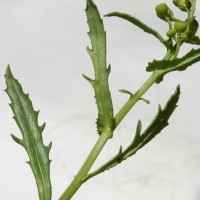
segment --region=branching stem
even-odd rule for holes
[[[163,75],[162,71],[157,71],[150,76],[150,77],[142,86],[127,102],[121,109],[117,114],[115,118],[115,128],[117,127],[127,114],[131,109],[140,99],[149,88]]]
[[[84,178],[87,176],[89,171],[100,153],[107,141],[109,140],[110,134],[109,130],[107,130],[102,133],[97,142],[88,156],[78,173],[72,182],[59,199],[60,200],[70,200],[71,198],[81,186],[84,182]],[[122,108],[116,116],[115,119],[116,124],[115,128],[117,127],[122,120],[127,114],[135,104],[151,86],[163,75],[163,71],[156,71],[144,84],[133,97],[131,97],[128,101]]]
[[[101,133],[99,138],[79,171],[71,183],[59,199],[60,200],[70,200],[81,186],[81,185],[92,177],[100,173],[101,167],[92,173],[88,174],[91,168],[105,145],[110,138],[113,132],[128,113],[133,107],[141,98],[151,87],[154,83],[159,82],[168,71],[167,69],[156,69],[152,75],[148,79],[136,93],[130,97],[123,107],[122,107],[114,118],[114,122],[114,127],[110,126],[103,126],[106,127],[111,127],[109,128],[104,128],[103,132]],[[87,0],[87,7],[86,12],[88,16],[88,20],[90,27],[90,36],[92,43],[95,48],[92,49],[102,50],[104,57],[106,47],[102,49],[102,43],[99,39],[103,34],[105,38],[105,33],[101,19],[99,18],[99,14],[97,9],[95,5],[91,0]],[[160,40],[160,35],[155,31],[144,24],[137,19],[131,16],[124,14],[116,13],[112,13],[106,16],[119,16],[129,21],[140,28],[156,37]],[[180,48],[182,44],[179,37],[172,49],[170,45],[167,52],[163,59],[164,61],[169,60],[176,59],[178,55]],[[91,57],[95,66],[102,66],[97,61],[101,59],[102,55],[97,58],[95,52]],[[196,0],[192,0],[192,7],[189,13],[189,17],[187,18],[192,18],[195,10]],[[168,19],[169,28],[172,29],[172,23]],[[94,21],[94,14],[96,14],[97,21]],[[94,8],[90,10],[88,8],[91,6]],[[182,21],[174,18],[174,21]],[[101,34],[97,34],[99,30],[101,30]],[[99,22],[100,26],[97,26],[98,24]],[[92,81],[87,78],[90,82]],[[113,118],[108,118],[113,120]],[[107,75],[106,78],[107,81]]]
[[[86,180],[83,180],[87,177],[88,173],[104,146],[110,138],[110,136],[111,132],[109,130],[105,130],[100,136],[97,142],[91,151],[81,168],[71,183],[59,199],[60,200],[70,200],[76,192]],[[148,89],[162,77],[165,72],[161,70],[157,70],[159,71],[154,72],[150,77],[134,95],[128,100],[115,117],[115,127],[113,128],[116,128],[128,113],[132,108],[148,90]],[[173,55],[174,55],[174,51],[168,50],[167,54],[165,55],[165,59],[170,60]]]

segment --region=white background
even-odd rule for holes
[[[12,117],[12,112],[8,105],[10,101],[4,91],[5,87],[4,75],[7,64],[9,63],[14,74],[21,82],[25,91],[29,92],[35,108],[41,110],[40,117],[40,122],[47,122],[47,126],[44,132],[45,145],[52,141],[53,145],[50,156],[52,160],[51,171],[53,190],[53,200],[58,199],[80,167],[98,137],[96,132],[95,121],[97,114],[93,90],[89,84],[81,77],[82,73],[93,77],[93,67],[85,49],[90,43],[87,33],[88,29],[84,12],[85,6],[85,0],[0,0],[0,153],[0,199],[38,200],[36,186],[29,166],[25,163],[28,159],[24,149],[12,141],[10,133],[20,137],[20,133]],[[120,144],[125,148],[132,140],[138,118],[142,119],[144,129],[156,113],[158,104],[164,105],[170,95],[174,92],[176,85],[180,84],[182,92],[179,106],[170,120],[170,125],[159,136],[130,159],[113,169],[91,180],[84,185],[72,199],[77,200],[136,200],[200,200],[200,133],[199,129],[200,117],[200,77],[200,64],[196,64],[185,72],[176,72],[165,77],[165,81],[158,85],[153,86],[144,96],[151,101],[150,106],[140,102],[136,105],[118,128],[112,141],[109,141],[96,163],[93,169],[106,161],[118,152]],[[145,70],[147,63],[155,58],[160,59],[165,55],[165,48],[153,37],[145,33],[127,22],[116,18],[105,18],[104,21],[107,32],[108,46],[108,61],[112,67],[112,72],[110,78],[110,88],[112,92],[115,114],[129,97],[118,92],[119,89],[128,89],[134,93],[150,75]],[[156,17],[154,8],[158,4],[163,2],[156,0],[95,0],[102,15],[112,11],[126,12],[135,16],[159,31],[163,36],[167,30],[167,24]],[[172,5],[172,1],[169,0],[165,1],[174,11],[176,16],[184,19],[185,15]],[[181,56],[193,47],[186,45],[181,49]],[[197,1],[197,19],[200,20],[200,5]]]

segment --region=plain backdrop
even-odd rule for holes
[[[51,172],[53,191],[53,200],[58,199],[80,167],[89,152],[98,138],[95,125],[97,114],[93,89],[82,77],[83,73],[93,78],[93,66],[85,49],[90,43],[87,33],[88,29],[84,10],[86,4],[84,0],[0,0],[0,199],[7,200],[15,199],[20,200],[38,200],[36,185],[29,166],[25,162],[28,158],[24,149],[12,141],[10,134],[21,137],[20,131],[12,118],[13,114],[8,104],[10,101],[4,91],[5,87],[4,75],[7,64],[9,63],[14,74],[22,84],[25,92],[29,93],[36,110],[40,109],[40,123],[47,122],[47,126],[43,134],[45,145],[52,141],[53,145],[50,156],[52,160],[51,167]],[[156,114],[158,104],[164,105],[179,83],[182,93],[177,109],[169,121],[170,125],[151,142],[134,156],[113,169],[102,174],[86,183],[72,199],[77,200],[161,200],[200,200],[200,133],[199,129],[200,121],[200,64],[196,64],[183,72],[175,72],[166,76],[164,82],[151,88],[144,97],[150,100],[151,104],[147,105],[143,102],[138,102],[118,128],[114,137],[107,145],[94,165],[93,169],[99,166],[117,153],[121,144],[124,148],[132,141],[138,119],[141,119],[144,129]],[[107,33],[108,61],[111,65],[110,88],[112,94],[115,114],[127,100],[128,96],[118,92],[119,89],[126,89],[135,92],[150,75],[145,70],[147,63],[155,59],[162,59],[165,53],[165,48],[153,37],[140,30],[129,23],[118,18],[104,18],[105,29]],[[107,13],[113,11],[125,12],[133,15],[159,31],[164,37],[167,30],[167,24],[159,19],[155,13],[155,6],[163,2],[158,0],[95,0],[102,16]],[[186,14],[181,12],[173,5],[171,0],[165,1],[173,9],[176,16],[184,19]],[[193,47],[185,44],[179,55],[183,55]],[[200,4],[197,0],[197,20],[200,20]]]

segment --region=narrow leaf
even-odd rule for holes
[[[127,90],[122,89],[124,90],[119,90],[120,93],[121,91],[121,93],[130,95],[130,98],[133,98],[134,96],[135,95],[131,92]],[[138,99],[140,100],[147,104],[150,104],[150,101],[147,99],[142,98]]]
[[[151,34],[159,40],[160,42],[165,44],[166,41],[165,41],[159,33],[155,30],[148,26],[144,23],[135,17],[128,14],[117,12],[113,12],[105,15],[107,17],[113,17],[111,16],[119,17],[128,21],[141,29],[145,32]]]
[[[120,89],[122,90],[119,90],[119,92],[130,95],[130,96],[134,96],[132,95],[134,94],[129,91],[124,89]]]
[[[40,200],[50,200],[52,194],[51,190],[50,173],[50,166],[49,153],[51,146],[51,142],[49,146],[45,146],[43,143],[42,132],[44,128],[44,125],[40,127],[38,124],[38,116],[39,112],[36,112],[33,107],[32,103],[28,95],[24,93],[22,88],[20,84],[14,77],[8,65],[5,76],[7,85],[7,89],[5,90],[10,98],[11,102],[11,108],[14,114],[14,118],[22,134],[23,138],[24,139],[20,139],[13,135],[11,135],[15,142],[16,142],[24,147],[29,157],[30,161],[26,162],[31,165],[30,166],[34,175],[38,189],[38,192]]]
[[[200,61],[200,48],[195,50],[193,48],[191,51],[181,58],[178,58],[174,60],[161,60],[163,61],[154,60],[154,61],[149,63],[146,70],[149,72],[155,71],[158,70],[163,70],[163,71],[165,74],[173,71],[182,71],[186,69],[190,66]]]
[[[135,95],[133,93],[127,90],[123,89],[119,90],[120,93],[121,91],[121,93],[130,95],[130,97],[133,97]],[[141,100],[147,104],[150,104],[150,101],[146,99],[142,98],[138,99]]]
[[[87,4],[86,13],[88,21],[89,29],[90,29],[89,34],[88,32],[92,45],[92,49],[88,48],[87,49],[93,63],[95,74],[95,78],[93,86],[95,92],[95,96],[98,109],[97,129],[99,134],[101,134],[104,129],[107,128],[112,130],[114,126],[113,111],[113,107],[112,102],[111,95],[109,90],[108,79],[110,72],[110,65],[107,69],[106,56],[106,34],[104,28],[103,22],[101,18],[98,10],[95,4],[94,4],[92,0],[87,0]]]
[[[136,152],[149,142],[157,135],[168,125],[168,121],[170,117],[174,111],[177,106],[177,103],[179,99],[180,93],[180,87],[178,86],[175,92],[168,101],[163,109],[159,106],[157,115],[155,117],[147,128],[142,132],[142,125],[140,120],[139,119],[138,124],[136,130],[135,136],[131,144],[130,144],[123,152],[121,147],[120,146],[120,150],[116,156],[115,156],[110,160],[98,169],[96,170],[92,173],[87,176],[83,181],[85,181],[103,172],[112,168],[136,153]]]
[[[148,99],[140,98],[140,100],[141,100],[147,104],[150,104],[150,101]]]

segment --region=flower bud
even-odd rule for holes
[[[187,41],[188,40],[188,36],[186,34],[182,34],[180,37],[181,41]]]
[[[178,7],[181,11],[185,11],[190,10],[191,6],[191,1],[189,0],[173,0],[174,5]]]
[[[175,37],[175,36],[177,32],[177,30],[175,29],[170,29],[166,34],[167,36],[171,38],[171,37]]]
[[[157,16],[163,20],[166,21],[167,18],[171,18],[172,15],[173,17],[173,13],[168,6],[164,3],[163,3],[161,4],[160,4],[155,8]]]
[[[174,24],[174,28],[180,33],[182,33],[186,30],[187,26],[188,25],[184,22],[175,22]]]

